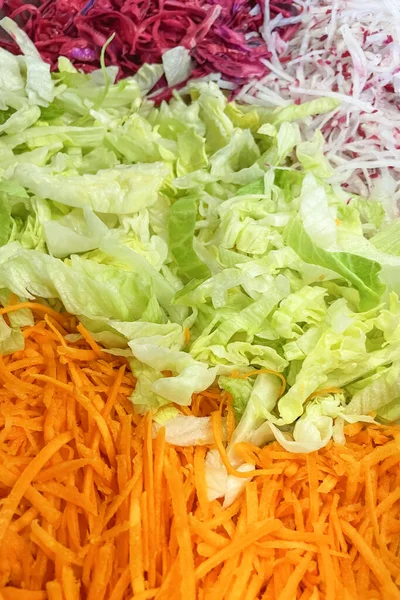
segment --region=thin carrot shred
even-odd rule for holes
[[[154,436],[150,412],[147,416],[136,415],[129,397],[136,383],[124,358],[106,355],[88,331],[67,314],[61,315],[38,303],[19,303],[15,298],[12,305],[0,310],[0,314],[29,307],[39,317],[34,326],[24,327],[25,349],[0,360],[0,600],[242,600],[400,600],[400,427],[357,424],[346,426],[346,446],[331,444],[312,455],[290,454],[275,442],[261,449],[244,442],[237,446],[237,455],[254,466],[253,472],[238,472],[229,462],[222,436],[222,417],[226,418],[229,437],[234,426],[229,396],[215,387],[195,395],[185,414],[212,417],[215,444],[229,474],[247,479],[244,492],[225,510],[219,500],[208,500],[205,472],[206,447],[179,448],[167,445],[163,428]],[[72,343],[66,334],[78,331],[82,337]],[[252,376],[269,370],[261,370],[235,376]]]
[[[80,322],[77,327],[77,330],[83,337],[92,350],[95,352],[98,357],[104,357],[105,354],[100,346],[99,346],[90,333]]]
[[[188,345],[190,342],[190,332],[189,328],[186,327],[184,330],[185,341],[185,345]]]

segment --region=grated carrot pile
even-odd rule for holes
[[[290,454],[275,443],[261,449],[244,443],[235,447],[242,458],[265,473],[246,483],[245,493],[225,510],[218,501],[208,502],[204,471],[206,447],[179,448],[167,445],[162,428],[154,439],[151,416],[135,415],[129,397],[136,384],[123,358],[104,353],[81,324],[41,311],[35,326],[24,328],[25,350],[0,358],[0,600],[216,600],[400,600],[400,428],[356,425],[347,426],[347,446],[331,445],[310,455]],[[228,397],[214,389],[195,396],[189,414],[209,414],[225,402],[228,419],[231,411]],[[79,332],[83,338],[71,344],[64,336],[73,330]]]

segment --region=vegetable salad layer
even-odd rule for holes
[[[28,37],[7,17],[0,23],[19,45],[24,55],[18,57],[0,49],[0,300],[5,306],[13,293],[20,301],[35,300],[74,314],[108,352],[126,357],[137,382],[131,398],[138,412],[152,411],[156,424],[165,425],[170,442],[189,445],[204,443],[213,433],[209,417],[182,417],[177,406],[190,406],[193,395],[215,386],[231,395],[237,425],[226,453],[238,469],[246,466],[233,450],[233,444],[244,440],[260,445],[275,438],[286,450],[308,453],[325,446],[331,440],[344,441],[344,423],[377,420],[387,422],[400,418],[400,225],[382,203],[351,194],[330,180],[333,171],[324,156],[324,139],[317,129],[311,142],[302,140],[300,125],[307,117],[327,113],[339,104],[331,97],[276,109],[230,103],[214,82],[199,82],[157,108],[145,95],[161,76],[159,66],[144,65],[135,76],[115,83],[116,68],[108,67],[83,75],[65,58],[59,58],[59,70],[52,73]],[[0,324],[0,352],[7,355],[25,347],[21,327],[28,324],[29,314],[20,312]],[[209,481],[222,464],[210,451],[207,465]],[[228,483],[223,479],[220,487],[212,492],[217,498],[225,495]]]

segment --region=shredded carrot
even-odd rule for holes
[[[279,530],[282,525],[281,521],[274,519],[268,519],[263,522],[258,523],[256,528],[251,528],[248,532],[237,537],[232,543],[221,549],[215,554],[200,565],[196,570],[196,574],[197,580],[205,576],[208,572],[222,563],[232,556],[236,556],[253,544],[264,537]]]
[[[134,595],[143,592],[145,588],[143,564],[142,536],[141,529],[141,522],[142,524],[139,499],[132,494],[129,525],[130,525],[130,563],[131,583]]]
[[[61,584],[56,579],[55,581],[51,581],[47,582],[46,586],[46,590],[48,595],[48,600],[63,600],[64,596],[63,595],[63,590]]]
[[[227,415],[226,419],[227,425],[227,439],[229,443],[231,439],[235,428],[236,423],[235,416],[233,408],[233,402],[231,394],[225,391],[226,397],[227,395],[226,403]]]
[[[0,589],[0,593],[1,597],[5,600],[47,600],[47,595],[45,591],[39,591],[24,589],[20,589],[11,586]]]
[[[3,539],[20,502],[31,482],[48,460],[66,444],[71,441],[72,437],[71,433],[67,431],[59,435],[46,445],[42,449],[38,455],[34,457],[27,468],[23,471],[0,509],[0,544]]]
[[[67,321],[71,318],[70,316],[62,315],[51,308],[44,305],[38,303],[28,302],[21,302],[16,304],[11,304],[5,307],[0,309],[0,315],[8,314],[8,313],[17,311],[21,309],[29,309],[34,312],[50,315],[56,321],[62,325],[65,325]]]
[[[68,316],[34,303],[20,303],[15,299],[1,314],[28,307],[39,317],[34,325],[23,329],[26,349],[0,358],[0,600],[243,600],[400,600],[400,427],[357,424],[346,426],[346,446],[331,444],[312,455],[290,454],[275,442],[261,449],[244,442],[236,447],[238,457],[255,466],[251,472],[240,472],[230,463],[223,440],[222,417],[226,418],[228,438],[234,428],[229,395],[215,387],[194,395],[191,407],[185,407],[186,415],[211,416],[216,447],[229,474],[245,479],[243,493],[226,509],[219,500],[208,500],[205,465],[208,447],[170,447],[161,428],[154,439],[151,415],[137,415],[129,398],[136,383],[124,358],[106,355],[88,331]],[[248,377],[271,371],[264,369],[234,376]],[[82,337],[73,343],[65,335],[78,331]],[[272,372],[282,380],[282,391],[287,384],[282,375]],[[331,387],[316,394],[340,391]]]
[[[46,554],[47,554],[46,550],[53,556],[59,557],[64,562],[74,564],[79,566],[83,566],[83,558],[76,554],[59,542],[49,533],[45,529],[39,525],[37,521],[33,521],[31,525],[31,537],[35,539],[40,547],[44,549]]]
[[[222,462],[229,474],[240,478],[247,479],[253,476],[272,475],[271,471],[266,469],[260,469],[242,472],[235,469],[230,462],[222,440],[222,424],[220,411],[216,411],[211,414],[213,432],[216,446],[221,458]]]
[[[198,505],[204,516],[207,516],[209,509],[209,505],[205,475],[205,468],[204,464],[206,453],[206,448],[203,446],[198,446],[195,450],[193,462],[195,479],[195,483],[197,496]]]
[[[186,327],[184,330],[185,341],[185,345],[188,345],[190,342],[190,332],[189,328]]]
[[[77,331],[81,334],[87,343],[90,347],[95,353],[98,357],[103,357],[106,355],[105,354],[100,346],[99,346],[90,333],[80,322],[77,327]]]
[[[124,571],[123,571],[111,593],[109,600],[123,600],[126,591],[130,583],[130,571],[127,566]]]
[[[293,600],[296,596],[297,591],[302,580],[312,560],[313,556],[312,552],[307,552],[303,557],[294,570],[291,574],[278,598],[281,600]]]
[[[182,597],[188,600],[195,600],[194,561],[187,510],[185,504],[185,499],[181,477],[179,471],[176,470],[178,466],[177,455],[171,448],[168,459],[165,455],[164,462],[164,469],[166,477],[174,511],[174,522],[179,549],[181,581],[180,585]]]

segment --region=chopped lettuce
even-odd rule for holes
[[[9,325],[5,320],[3,316],[0,316],[0,354],[7,355],[24,348],[25,342],[21,327],[28,326],[32,326],[34,323],[32,312],[28,309],[21,309],[8,314]],[[0,303],[7,306],[10,296],[9,290],[5,289],[0,289]]]
[[[272,411],[274,410],[278,400],[281,387],[281,382],[279,378],[271,374],[258,374],[245,409],[241,418],[232,436],[228,452],[234,456],[234,448],[235,444],[248,441],[252,442],[253,436],[258,429],[266,421],[280,421],[273,416]]]

